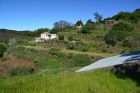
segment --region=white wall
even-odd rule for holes
[[[57,38],[57,35],[55,34],[51,34],[51,39]]]
[[[49,36],[45,34],[41,34],[41,38],[44,38],[45,40],[49,39]],[[57,35],[55,34],[51,34],[51,38],[50,39],[58,38],[57,37]]]
[[[45,40],[49,39],[48,35],[44,34],[41,34],[41,38],[44,38]]]

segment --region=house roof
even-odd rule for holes
[[[45,32],[41,34],[51,35],[49,32]]]

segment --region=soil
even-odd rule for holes
[[[11,55],[6,55],[7,60],[2,62],[0,62],[0,76],[6,76],[7,75],[7,71],[11,69],[12,68],[19,66],[34,66],[34,62],[23,59],[19,59]]]

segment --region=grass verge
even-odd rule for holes
[[[78,68],[75,68],[71,69],[65,69],[57,70],[46,72],[44,72],[40,74],[36,74],[25,76],[20,77],[4,78],[0,78],[0,87],[1,93],[139,93],[140,91],[140,87],[137,86],[135,82],[128,78],[124,79],[117,78],[116,75],[115,75],[108,70],[97,70],[87,73],[72,73]]]

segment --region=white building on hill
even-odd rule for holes
[[[47,32],[45,32],[41,34],[41,38],[46,39],[44,40],[53,39],[57,38],[57,34],[51,34]]]
[[[46,32],[42,33],[40,38],[35,38],[35,42],[44,42],[44,40],[54,39],[58,37],[57,34],[50,34],[49,32]]]

